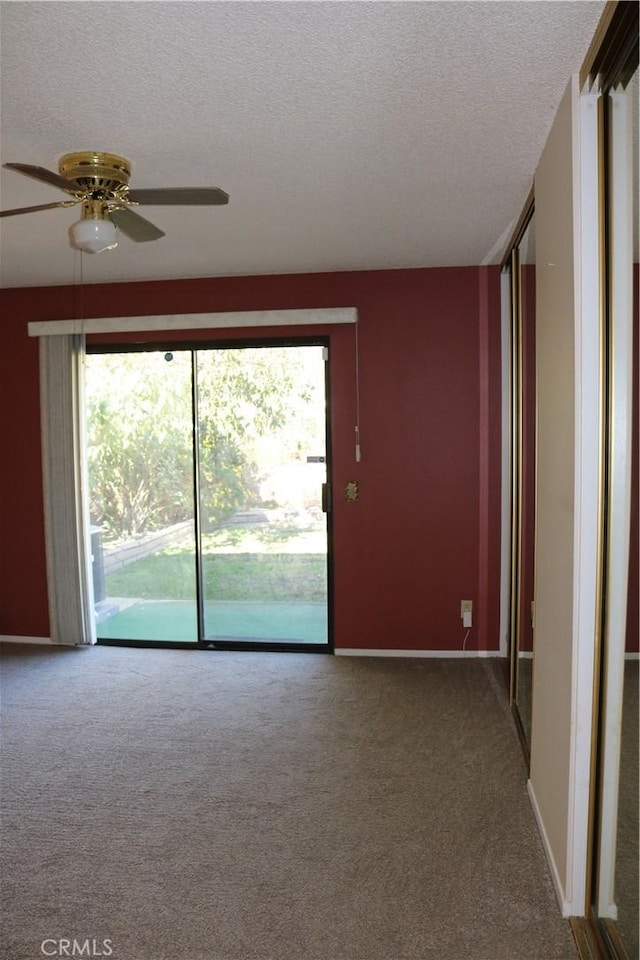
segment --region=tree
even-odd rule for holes
[[[160,353],[95,354],[87,358],[87,422],[91,520],[103,527],[107,540],[133,536],[186,519],[189,514],[193,488],[191,445],[192,426],[190,409],[191,379],[189,355],[176,355],[170,366]]]
[[[122,539],[193,517],[193,437],[191,351],[179,349],[168,355],[160,352],[96,354],[87,357],[87,410],[91,521],[103,527],[106,539]],[[197,351],[197,386],[201,508],[204,528],[214,525],[238,510],[258,502],[260,477],[257,461],[258,440],[279,432],[295,457],[300,431],[309,430],[304,414],[318,388],[303,355],[288,348],[248,348]],[[288,438],[287,429],[295,420],[296,427]]]

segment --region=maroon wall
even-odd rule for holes
[[[48,636],[48,625],[42,508],[37,340],[27,337],[27,322],[78,316],[111,316],[354,306],[359,316],[362,463],[354,460],[355,387],[353,326],[231,331],[234,338],[324,333],[330,336],[334,506],[334,638],[337,647],[454,650],[463,646],[460,599],[474,599],[474,626],[466,648],[498,649],[500,552],[500,297],[498,269],[481,267],[172,281],[78,287],[26,288],[3,291],[3,350],[0,358],[3,453],[0,504],[0,534],[3,546],[0,570],[0,635]],[[192,339],[229,339],[229,330],[179,334]],[[343,496],[346,482],[358,479],[361,499],[352,504]],[[153,339],[150,334],[111,337],[117,341]]]
[[[0,635],[49,636],[47,605],[41,474],[38,352],[38,342],[28,338],[26,328],[29,311],[22,308],[17,312],[12,309],[15,299],[11,291],[1,291],[3,349],[0,354],[0,435],[2,439],[0,475]],[[35,298],[46,304],[46,294],[36,290]]]

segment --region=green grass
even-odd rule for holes
[[[323,554],[311,553],[203,553],[204,600],[234,600],[323,602],[326,597],[326,559]],[[195,563],[192,551],[173,549],[139,560],[106,577],[107,596],[117,597],[135,597],[145,599],[189,600],[195,597]]]
[[[261,523],[251,525],[247,527],[240,526],[230,526],[211,531],[202,536],[203,551],[214,551],[221,548],[246,549],[250,545],[256,545],[260,551],[276,551],[280,548],[289,548],[302,538],[313,534],[323,539],[325,535],[322,523],[316,523],[305,528],[291,523]]]
[[[326,533],[322,519],[302,526],[283,522],[221,528],[202,537],[205,636],[312,643],[325,643],[327,637],[326,576]],[[197,634],[194,548],[183,544],[170,547],[130,564],[106,578],[107,595],[116,598],[134,598],[138,601],[98,624],[98,635],[103,638],[174,640],[195,640]]]

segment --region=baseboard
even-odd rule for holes
[[[551,872],[554,886],[561,911],[564,918],[572,916],[570,906],[566,900],[565,893],[549,841],[533,787],[531,780],[527,780],[527,788],[530,800],[541,837],[547,859]]]
[[[386,649],[335,648],[334,655],[351,656],[384,657],[411,658],[436,658],[440,659],[463,658],[501,658],[501,653],[496,650],[407,650]],[[52,640],[48,637],[36,637],[0,635],[0,643],[8,643],[52,645]]]
[[[616,903],[610,902],[601,907],[600,905],[598,912],[600,918],[613,921],[618,921],[618,908]]]
[[[48,637],[32,637],[24,636],[0,635],[0,643],[12,643],[27,644],[48,645],[52,645],[52,640]]]
[[[502,658],[499,650],[407,650],[383,649],[339,648],[335,648],[334,653],[340,656],[390,657],[405,658],[435,658],[440,659],[463,658]]]

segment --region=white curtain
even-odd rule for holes
[[[83,371],[84,351],[84,336],[75,333],[70,335],[44,336],[40,337],[40,382],[45,530],[51,639],[53,643],[67,645],[87,645],[95,642],[94,610],[88,518],[85,514],[87,499],[85,492],[86,465],[84,435]]]

